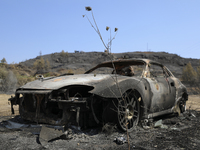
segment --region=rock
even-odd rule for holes
[[[162,119],[161,119],[155,123],[154,126],[155,128],[160,127],[164,124],[162,124]]]
[[[120,137],[118,137],[114,139],[115,142],[120,145],[124,144],[126,141],[126,139],[122,136]]]
[[[155,123],[154,126],[156,128],[168,129],[168,126],[163,124],[162,121],[162,119],[161,119]]]
[[[144,127],[142,128],[146,130],[152,128],[149,126],[142,126]]]
[[[161,128],[164,129],[168,129],[168,126],[166,125],[162,125]]]

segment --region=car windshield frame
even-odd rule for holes
[[[106,62],[100,64],[96,66],[85,72],[85,74],[89,74],[94,72],[96,70],[100,68],[106,67],[109,68],[113,68],[113,73],[109,73],[112,74],[114,74],[114,71],[118,69],[119,68],[124,68],[130,66],[136,66],[140,65],[143,66],[143,70],[141,71],[141,75],[139,76],[143,76],[143,74],[146,68],[146,63],[147,65],[146,61],[139,59],[127,59],[125,60],[118,60]],[[127,76],[126,74],[125,76]]]

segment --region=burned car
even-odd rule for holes
[[[132,131],[137,124],[142,120],[147,120],[161,115],[173,113],[176,114],[180,114],[186,110],[186,101],[188,100],[188,96],[186,88],[171,72],[166,66],[154,61],[146,59],[121,59],[102,63],[91,69],[84,74],[70,75],[63,75],[56,77],[50,77],[44,78],[41,74],[37,80],[28,83],[16,90],[15,97],[10,99],[12,111],[13,111],[13,105],[19,105],[19,113],[23,119],[41,123],[45,123],[53,125],[67,125],[72,124],[82,128],[86,128],[104,124],[109,122],[110,123],[118,124],[120,128],[124,130]]]

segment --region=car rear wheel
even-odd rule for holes
[[[118,123],[120,127],[122,130],[130,132],[133,131],[134,127],[138,124],[140,115],[140,104],[138,100],[138,99],[134,93],[135,92],[126,92],[120,100],[118,100]]]

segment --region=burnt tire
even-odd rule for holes
[[[138,122],[139,122],[140,114],[140,102],[139,102],[137,97],[134,93],[133,91],[131,92],[126,92],[121,99],[118,100],[118,124],[120,128],[124,131],[126,131],[130,132],[134,130],[135,126],[137,126]]]

